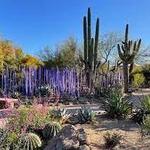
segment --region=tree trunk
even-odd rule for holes
[[[129,83],[129,74],[128,67],[128,63],[123,63],[123,68],[124,82],[124,93],[128,93]]]

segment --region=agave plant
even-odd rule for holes
[[[42,143],[38,135],[37,135],[33,133],[23,133],[25,134],[21,134],[21,136],[19,138],[18,144],[20,149],[25,150],[34,150],[42,146]]]
[[[57,122],[53,122],[49,124],[48,124],[44,127],[43,132],[42,131],[44,139],[48,140],[49,139],[50,139],[58,134],[61,129],[61,125]]]
[[[51,114],[54,119],[59,120],[61,124],[65,124],[67,121],[68,123],[71,116],[71,113],[68,113],[66,109],[54,109],[56,110],[52,110]]]
[[[112,118],[124,118],[129,114],[132,112],[132,103],[130,103],[127,99],[123,97],[121,93],[116,91],[113,91],[108,98],[106,98],[103,102],[103,107],[107,113],[109,117],[110,116]]]
[[[95,115],[94,111],[93,111],[88,107],[82,106],[84,107],[80,107],[82,108],[78,110],[78,112],[77,117],[80,124],[83,124],[87,122],[92,122],[94,119]]]

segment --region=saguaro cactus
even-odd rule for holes
[[[89,88],[92,89],[93,83],[95,79],[96,69],[99,65],[99,62],[97,60],[98,41],[99,41],[99,18],[97,18],[96,25],[95,37],[94,39],[91,35],[91,11],[89,7],[88,10],[87,16],[84,16],[83,19],[83,27],[84,43],[84,59],[86,74],[88,85]]]
[[[125,40],[121,42],[123,43],[120,46],[118,43],[118,52],[119,56],[122,61],[123,65],[124,83],[124,93],[128,93],[129,85],[129,64],[131,65],[134,61],[134,59],[138,52],[140,48],[141,43],[141,39],[136,41],[128,40],[128,24],[126,25],[125,36]]]

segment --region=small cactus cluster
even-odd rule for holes
[[[119,56],[122,61],[123,65],[124,83],[124,92],[127,93],[128,93],[129,87],[129,63],[131,67],[132,65],[133,67],[133,64],[135,57],[137,54],[140,48],[141,43],[141,39],[137,41],[133,41],[128,39],[128,24],[126,25],[125,36],[125,40],[121,42],[123,43],[120,46],[118,43],[118,52]]]
[[[100,65],[99,64],[97,60],[98,43],[99,41],[99,18],[97,18],[96,25],[95,37],[94,39],[91,35],[91,12],[90,8],[88,8],[88,12],[87,17],[85,15],[83,18],[83,27],[84,43],[84,57],[85,69],[87,73],[86,74],[87,79],[88,83],[88,87],[91,88],[93,87],[91,87],[93,83],[92,83],[94,80],[94,76],[96,72],[96,68]]]

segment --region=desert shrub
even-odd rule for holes
[[[143,124],[143,121],[145,117],[149,114],[150,114],[150,96],[144,96],[144,98],[141,102],[141,106],[140,107],[135,113],[132,117],[132,120],[139,124]]]
[[[80,124],[84,124],[85,123],[94,121],[95,115],[94,110],[93,112],[90,108],[83,106],[84,107],[80,107],[82,108],[78,110],[77,117]]]
[[[51,118],[48,114],[49,110],[49,108],[41,106],[32,106],[28,107],[24,106],[21,106],[21,107],[17,109],[16,113],[8,120],[7,127],[8,128],[15,131],[15,132],[19,132],[19,133],[23,130],[27,130],[29,126],[33,128],[39,128],[44,127],[47,123],[51,122]]]
[[[115,147],[116,145],[120,144],[120,142],[122,138],[122,136],[120,134],[116,133],[112,133],[112,134],[108,132],[104,135],[104,137],[105,145],[106,149],[111,149]]]
[[[0,109],[5,109],[6,107],[6,102],[4,101],[0,101]]]
[[[132,83],[133,87],[137,87],[135,88],[141,87],[145,80],[145,78],[143,74],[141,73],[137,73],[133,75],[133,82]]]
[[[111,92],[105,100],[103,100],[103,107],[107,113],[109,117],[110,116],[112,118],[124,118],[132,112],[132,104],[125,98],[123,96],[121,92],[117,90],[115,90]]]
[[[10,149],[15,150],[17,147],[17,136],[18,138],[17,133],[13,132],[9,131],[11,130],[4,129],[0,129],[0,148],[1,150],[5,150],[8,149],[9,150]]]
[[[101,92],[101,96],[102,96],[106,98],[110,98],[112,94],[112,93],[116,92],[114,93],[118,93],[122,94],[122,87],[118,85],[113,86],[103,87]]]
[[[38,86],[36,93],[37,96],[44,97],[49,97],[53,92],[52,88],[48,85],[44,85],[39,87]]]
[[[147,115],[143,120],[143,124],[141,126],[143,136],[144,135],[150,135],[150,115]]]
[[[12,131],[8,130],[4,130],[2,131],[1,129],[0,134],[0,149],[3,150],[34,150],[38,147],[41,147],[42,143],[40,139],[36,134],[32,133],[26,133],[18,134]]]
[[[145,96],[143,101],[141,101],[141,105],[143,110],[144,110],[148,113],[150,113],[150,96]]]

